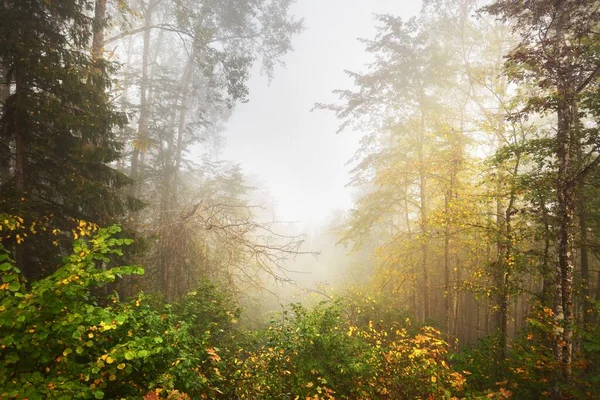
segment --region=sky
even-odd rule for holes
[[[237,106],[224,134],[227,139],[222,158],[240,164],[247,175],[257,178],[268,190],[275,205],[276,219],[298,222],[310,226],[322,225],[336,210],[346,210],[352,207],[352,189],[345,187],[349,179],[347,162],[357,150],[361,134],[357,132],[336,133],[339,123],[333,112],[322,110],[311,111],[315,103],[329,103],[337,101],[331,90],[352,88],[352,81],[343,70],[362,71],[369,58],[358,38],[373,38],[375,34],[374,14],[391,14],[409,18],[420,10],[420,1],[393,0],[298,0],[293,9],[294,15],[304,19],[306,30],[293,39],[294,51],[283,58],[286,67],[276,68],[274,79],[270,82],[258,73],[253,74],[249,82],[250,94],[249,102]]]

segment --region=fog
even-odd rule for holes
[[[0,0],[0,391],[0,398],[287,399],[600,398],[600,300],[600,0],[72,0]]]
[[[283,57],[284,66],[277,67],[272,81],[259,73],[260,67],[255,68],[249,82],[250,100],[237,106],[225,129],[226,143],[222,157],[241,164],[245,173],[258,177],[271,194],[275,203],[275,214],[278,219],[297,222],[309,231],[324,226],[336,210],[347,211],[352,205],[352,189],[345,187],[349,180],[347,163],[357,150],[361,132],[351,130],[335,135],[340,123],[333,113],[320,110],[311,111],[315,103],[328,103],[337,100],[332,90],[352,87],[353,82],[343,70],[360,72],[370,60],[358,38],[372,38],[375,34],[374,14],[390,14],[409,18],[419,12],[421,1],[385,0],[364,1],[358,0],[299,0],[292,9],[293,14],[304,19],[305,31],[293,39],[294,50]]]

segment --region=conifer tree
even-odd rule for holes
[[[114,66],[92,55],[94,1],[89,0],[61,1],[23,0],[5,0],[0,7],[0,65],[5,74],[6,97],[0,120],[0,134],[4,155],[9,157],[0,192],[0,210],[23,217],[28,223],[46,220],[50,233],[56,229],[68,232],[74,220],[84,220],[104,224],[114,221],[127,207],[118,189],[129,180],[108,165],[119,157],[120,145],[114,138],[114,129],[124,122],[123,117],[113,109],[107,89],[110,85],[109,74],[114,71]],[[27,277],[35,279],[47,272],[40,269],[42,265],[52,265],[52,258],[60,255],[60,240],[55,241],[57,248],[42,248],[44,240],[26,241],[16,247],[17,263]]]

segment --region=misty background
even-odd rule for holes
[[[293,221],[307,233],[313,232],[333,217],[335,212],[348,210],[352,205],[352,189],[345,187],[349,180],[347,163],[357,150],[361,133],[348,130],[336,136],[340,122],[333,113],[320,110],[311,111],[315,103],[329,103],[337,100],[332,90],[352,87],[353,82],[343,70],[360,71],[371,60],[359,38],[371,39],[376,33],[374,14],[391,14],[407,19],[417,14],[421,6],[421,1],[376,0],[372,1],[316,0],[299,0],[290,11],[299,18],[304,18],[305,31],[293,39],[294,50],[283,57],[284,67],[277,67],[272,82],[260,74],[260,66],[255,67],[248,85],[250,89],[249,101],[237,105],[225,128],[226,141],[222,157],[235,163],[240,163],[244,172],[264,183],[274,202],[276,218],[287,221]]]

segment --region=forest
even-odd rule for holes
[[[347,188],[352,192],[352,206],[338,210],[312,230],[279,218],[268,187],[236,160],[224,159],[229,123],[253,95],[250,83],[256,73],[275,82],[299,38],[312,28],[298,11],[306,0],[1,0],[0,17],[0,399],[260,399],[303,400],[366,399],[600,399],[600,0],[423,0],[417,15],[371,14],[374,36],[360,38],[362,69],[341,71],[349,85],[333,88],[332,99],[313,98],[310,113],[335,118],[340,141],[355,133],[361,138],[348,165]],[[256,136],[245,152],[270,152],[269,143]],[[305,52],[305,63],[327,63]],[[329,31],[338,29],[342,22],[330,21]],[[396,1],[399,11],[410,2]]]

